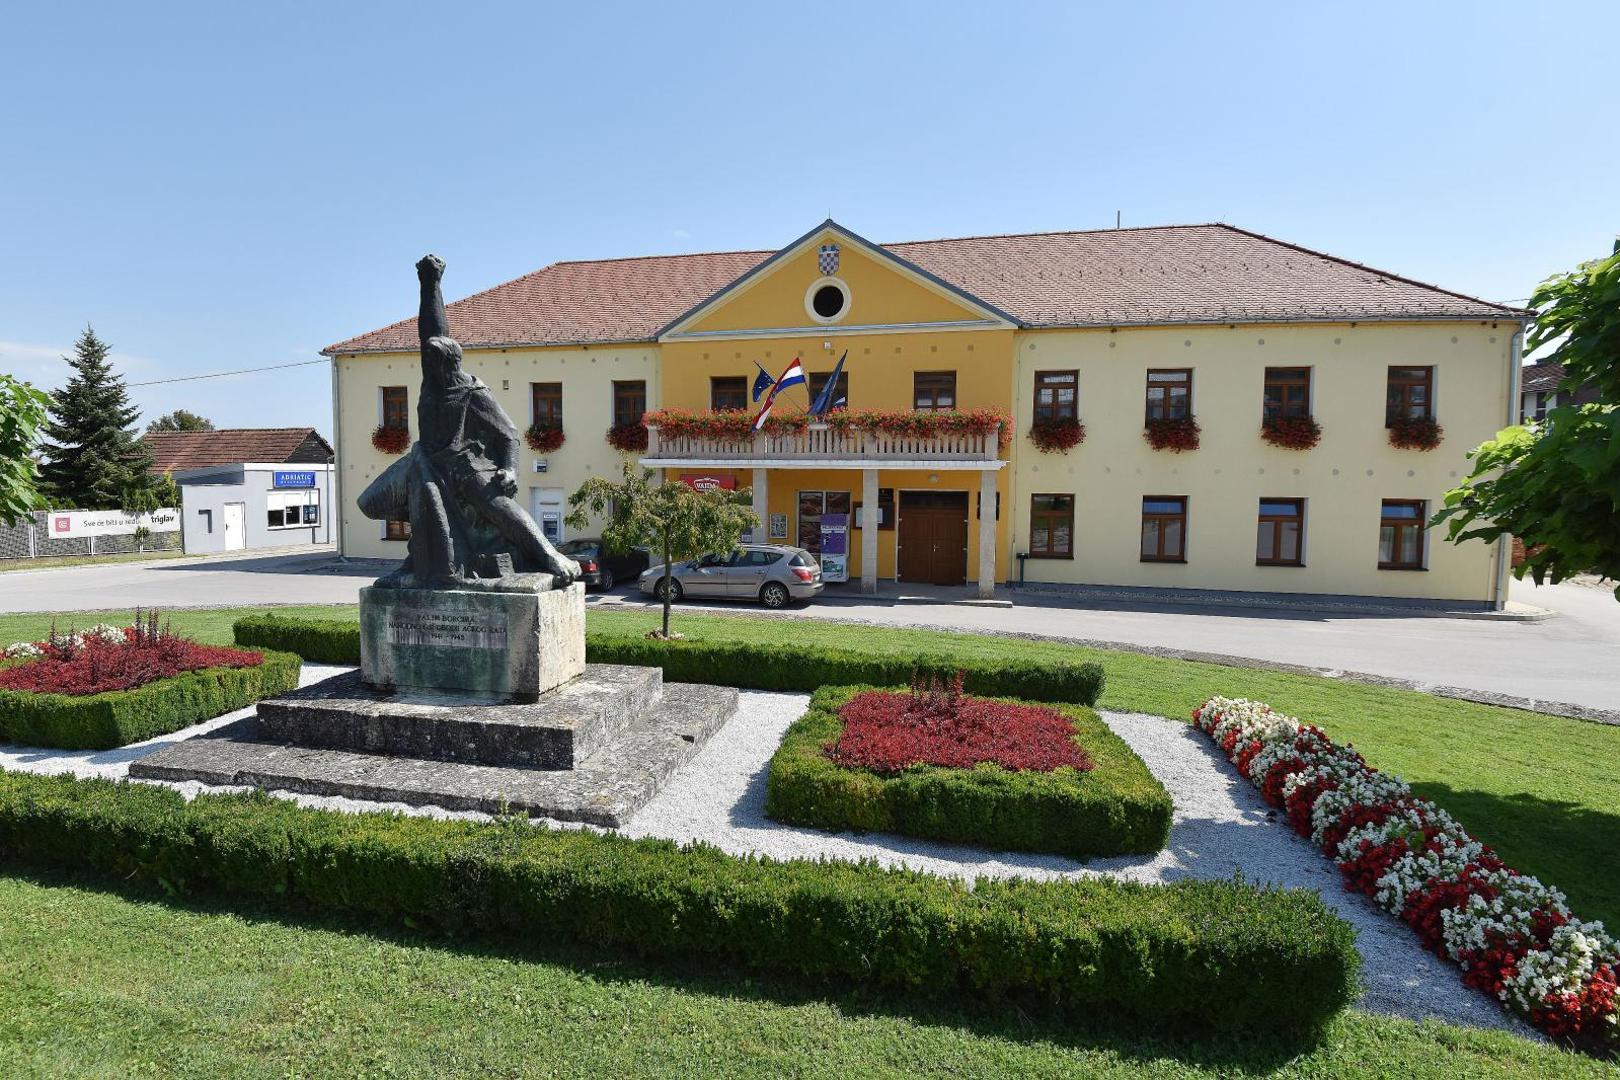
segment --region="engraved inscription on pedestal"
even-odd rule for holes
[[[429,646],[505,650],[509,644],[508,626],[504,620],[497,620],[476,612],[454,612],[417,608],[396,608],[390,612],[386,625],[385,641],[392,645]]]
[[[579,675],[584,669],[584,586],[578,583],[562,589],[421,589],[374,586],[361,590],[361,668],[366,684],[383,691],[414,690],[467,691],[502,699],[529,701]]]

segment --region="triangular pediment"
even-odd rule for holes
[[[961,289],[940,279],[829,219],[677,318],[660,332],[659,340],[776,335],[868,333],[901,330],[977,330],[1014,327],[1015,320]]]

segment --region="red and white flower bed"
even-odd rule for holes
[[[1549,1035],[1620,1048],[1620,1022],[1616,1015],[1620,946],[1599,923],[1576,920],[1560,891],[1505,866],[1490,848],[1471,837],[1445,810],[1414,794],[1405,781],[1370,767],[1352,747],[1335,745],[1324,732],[1254,701],[1215,697],[1193,710],[1193,719],[1270,804],[1283,810],[1291,826],[1335,860],[1349,889],[1363,893],[1413,928],[1428,949],[1461,965],[1465,984],[1489,993]]]

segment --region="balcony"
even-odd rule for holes
[[[838,467],[925,468],[939,470],[997,470],[1007,464],[999,458],[999,427],[982,434],[943,433],[929,436],[898,436],[846,428],[841,431],[828,424],[810,424],[804,431],[759,432],[741,440],[684,435],[666,436],[653,424],[648,424],[648,448],[640,463],[650,468],[722,466],[764,468],[813,468]]]

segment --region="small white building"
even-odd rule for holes
[[[333,464],[284,464],[247,462],[175,472],[174,477],[182,493],[182,527],[184,550],[189,554],[206,554],[238,550],[267,549],[333,542],[335,536],[329,519]]]

